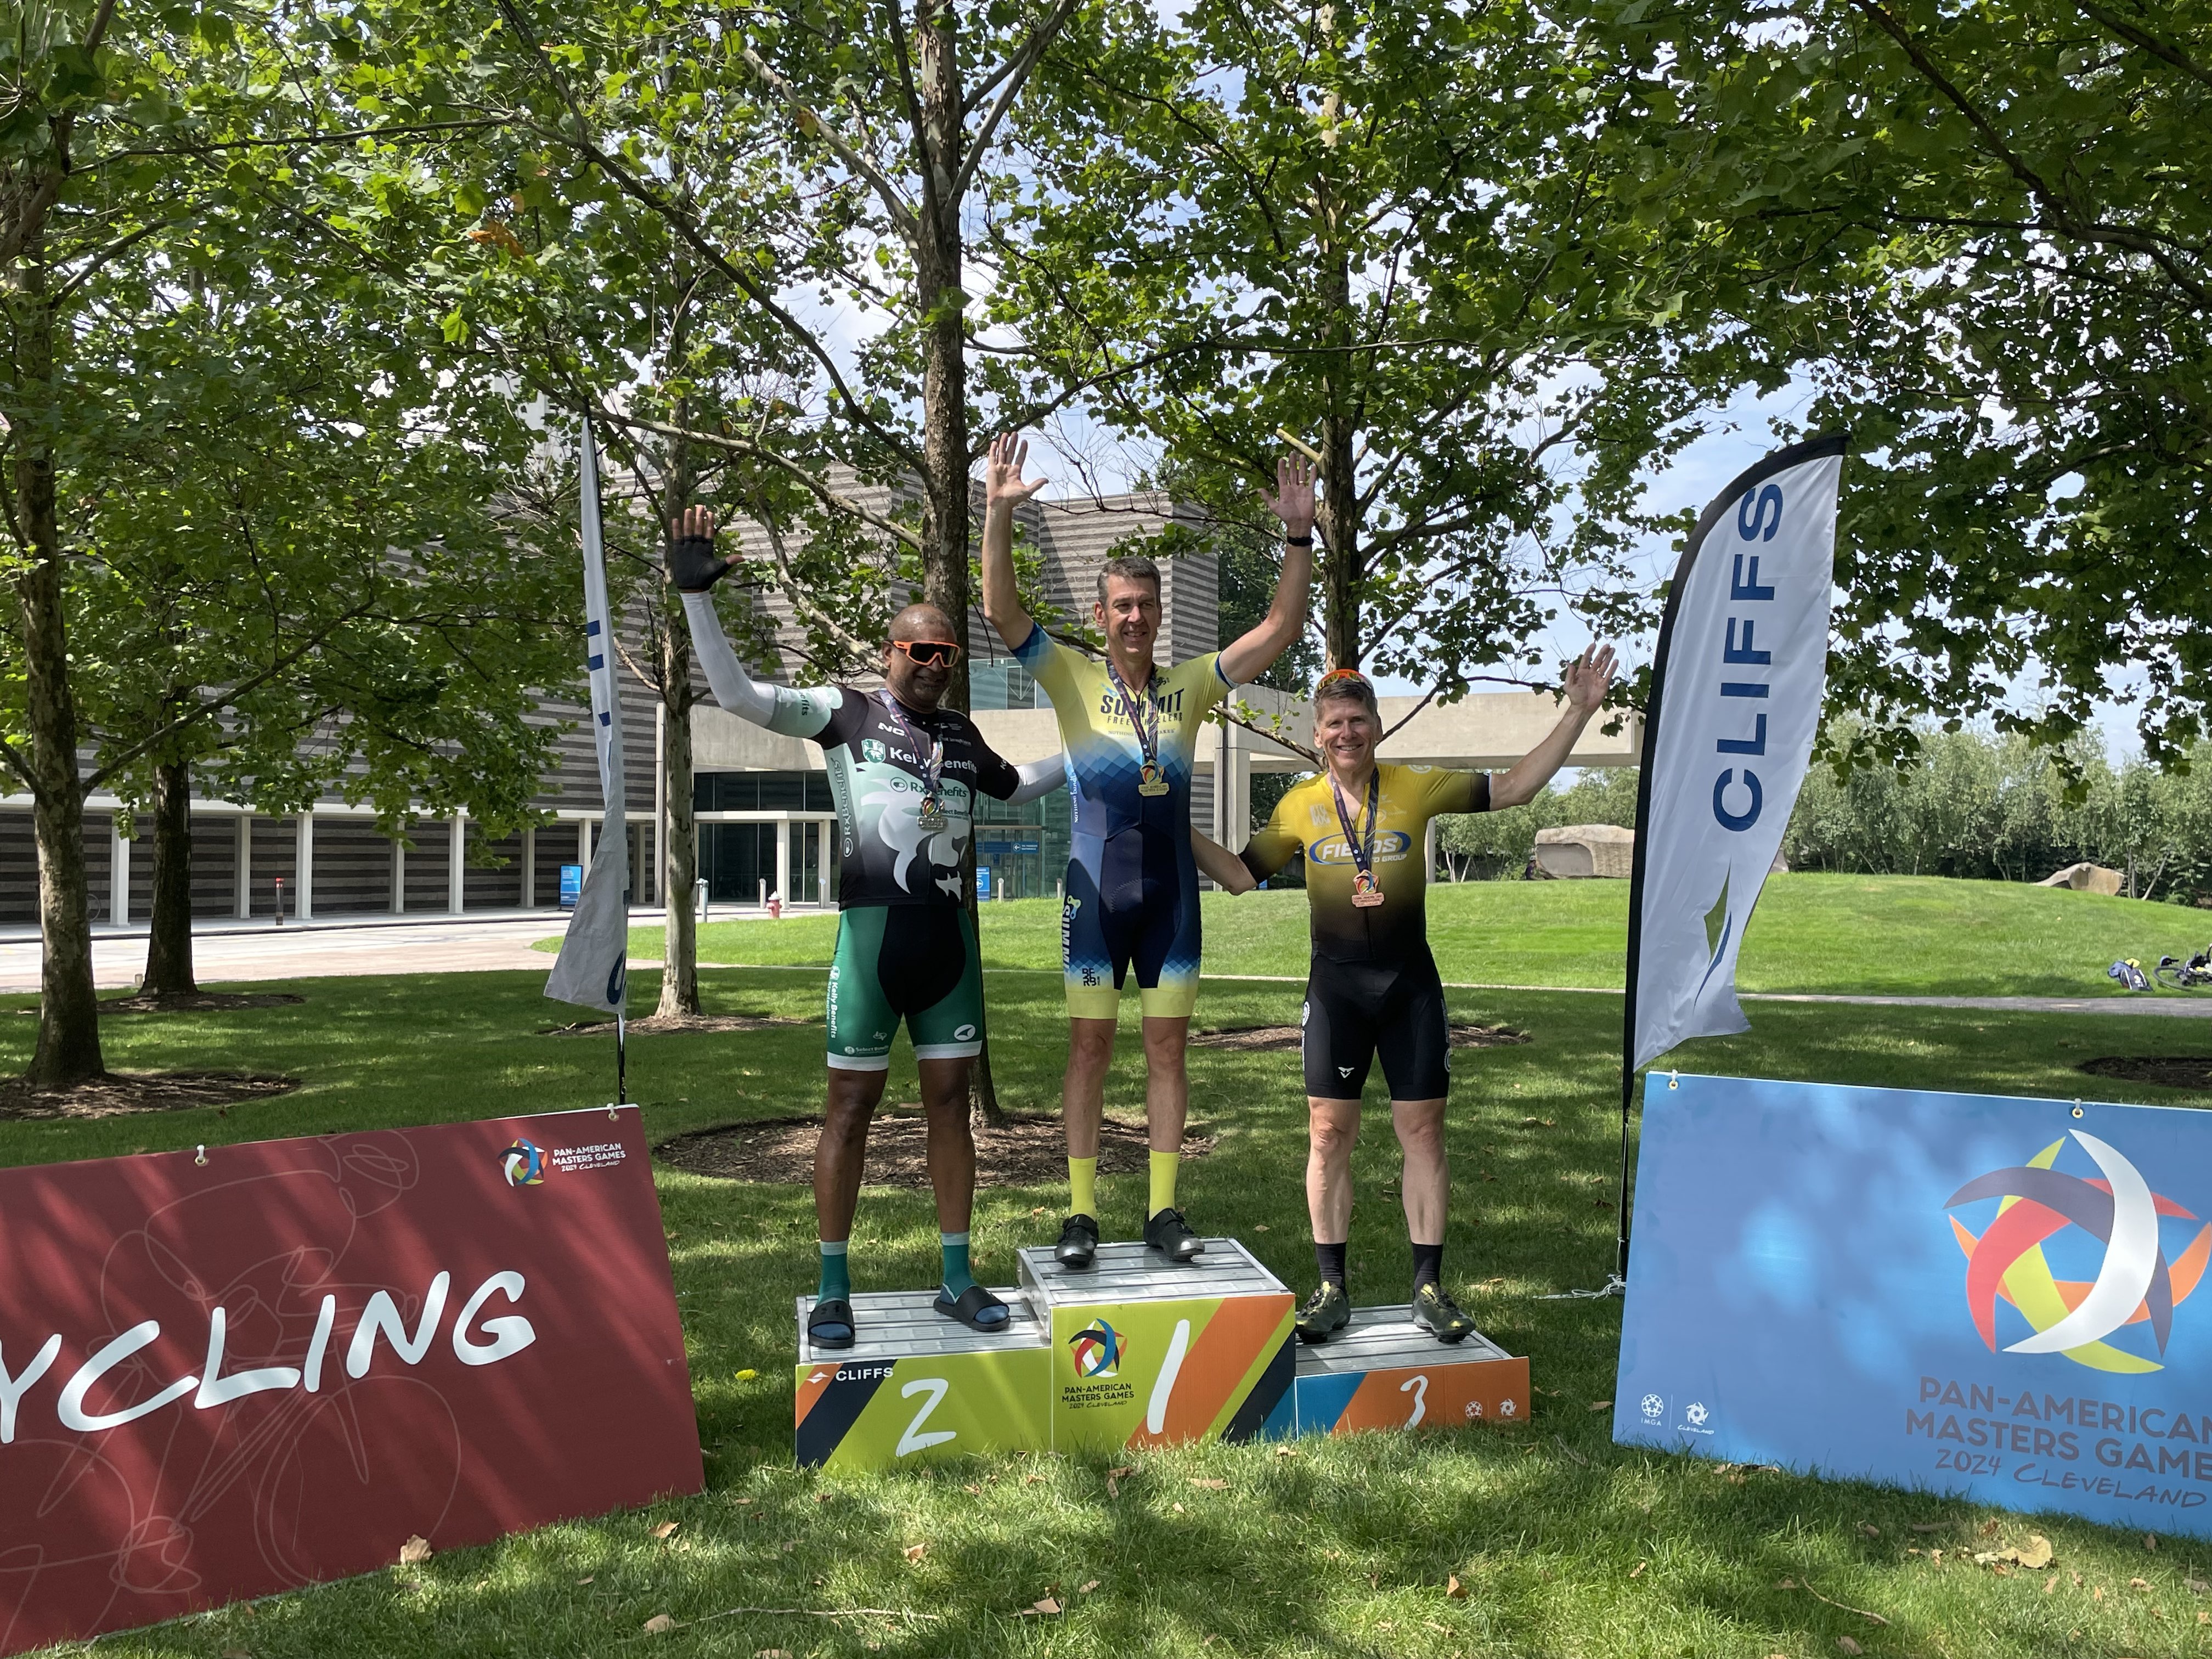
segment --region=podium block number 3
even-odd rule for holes
[[[1430,1380],[1425,1374],[1418,1374],[1401,1385],[1401,1393],[1413,1393],[1413,1398],[1412,1412],[1403,1426],[1409,1429],[1419,1425],[1424,1419],[1425,1413],[1425,1394]]]
[[[896,1447],[895,1456],[902,1458],[956,1439],[957,1430],[920,1431],[949,1391],[949,1381],[940,1378],[920,1378],[905,1383],[901,1389],[902,1398],[911,1399],[921,1394],[927,1396],[904,1430]]]
[[[1149,1434],[1158,1435],[1164,1431],[1169,1403],[1188,1350],[1190,1334],[1190,1321],[1187,1318],[1178,1319],[1148,1403],[1146,1427]]]

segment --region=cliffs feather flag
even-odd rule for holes
[[[1629,1072],[1688,1038],[1747,1030],[1734,988],[1736,960],[1747,926],[1779,847],[1809,759],[1824,698],[1838,485],[1846,440],[1839,434],[1777,451],[1736,478],[1702,514],[1677,568],[1662,621],[1647,712],[1631,900],[1626,1027]]]
[[[549,998],[623,1014],[626,1010],[627,893],[629,884],[623,736],[602,538],[595,440],[588,419],[583,424],[580,453],[580,531],[585,579],[586,657],[592,720],[605,814],[594,854],[545,992]]]

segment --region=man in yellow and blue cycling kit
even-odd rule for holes
[[[1133,963],[1140,991],[1146,1057],[1151,1182],[1144,1240],[1174,1261],[1189,1261],[1203,1247],[1176,1205],[1176,1182],[1188,1101],[1185,1049],[1201,953],[1197,879],[1190,844],[1189,796],[1193,758],[1202,723],[1233,686],[1257,678],[1292,643],[1305,623],[1312,569],[1313,470],[1303,461],[1283,460],[1269,506],[1285,525],[1285,569],[1266,619],[1227,647],[1161,670],[1152,660],[1161,616],[1159,571],[1149,558],[1113,558],[1101,574],[1094,615],[1108,641],[1103,663],[1047,636],[1018,601],[1012,559],[1013,509],[1044,483],[1022,480],[1027,447],[1008,434],[994,441],[987,465],[983,566],[984,610],[998,632],[1054,704],[1075,806],[1062,919],[1064,971],[1071,1023],[1071,1046],[1063,1091],[1073,1200],[1055,1255],[1066,1267],[1089,1267],[1097,1244],[1096,1170],[1105,1073],[1111,1060],[1120,993]]]

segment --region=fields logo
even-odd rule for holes
[[[507,1183],[513,1188],[534,1187],[544,1183],[546,1170],[544,1150],[526,1139],[517,1139],[501,1156],[501,1168]]]
[[[1967,1260],[1966,1300],[1977,1329],[1992,1353],[1998,1350],[1996,1304],[2000,1297],[2020,1311],[2032,1334],[2005,1346],[2010,1353],[2058,1353],[2084,1366],[2109,1372],[2141,1373],[2162,1370],[2160,1360],[2106,1341],[2128,1327],[2147,1323],[2156,1353],[2162,1355],[2169,1341],[2173,1310],[2197,1289],[2212,1252],[2212,1226],[2198,1225],[2179,1258],[2169,1261],[2160,1234],[2160,1218],[2197,1223],[2195,1213],[2152,1190],[2133,1164],[2106,1142],[2077,1130],[2071,1136],[2100,1172],[2088,1177],[2060,1171],[2054,1167],[2068,1141],[2056,1140],[2025,1165],[1992,1171],[1965,1184],[1947,1203],[1947,1209],[1997,1199],[1997,1210],[1978,1237],[1953,1216],[1954,1233]],[[2087,1263],[2091,1241],[2103,1249],[2093,1279],[2058,1279],[2045,1254],[2045,1241]]]
[[[1125,1358],[1124,1338],[1101,1317],[1068,1340],[1072,1358],[1079,1377],[1085,1381],[1102,1381],[1115,1378]]]

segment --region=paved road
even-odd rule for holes
[[[564,931],[568,917],[554,911],[460,919],[447,916],[416,922],[383,919],[286,925],[223,923],[204,927],[195,936],[196,968],[203,983],[379,974],[514,969],[550,970],[551,957],[531,945]],[[2212,1018],[2212,999],[2171,995],[2051,997],[1898,996],[1829,994],[1745,993],[1743,1000],[2063,1014]],[[147,947],[143,932],[94,931],[95,981],[103,988],[127,988],[143,974]],[[40,945],[13,928],[0,941],[0,992],[34,992],[38,988]],[[1620,990],[1450,981],[1453,989],[1619,996]],[[1302,985],[1304,975],[1206,975],[1210,977]],[[636,924],[658,924],[659,911],[634,911]],[[636,969],[658,969],[658,962],[635,961]]]
[[[563,932],[567,916],[549,913],[468,920],[443,917],[423,922],[234,924],[196,932],[194,951],[197,975],[203,984],[301,977],[508,969],[550,969],[553,958],[530,948],[533,942]],[[144,933],[100,930],[94,939],[94,976],[101,988],[129,988],[143,973],[147,948]],[[41,950],[35,938],[0,939],[0,992],[35,992],[39,988]],[[658,912],[637,921],[660,921]]]

